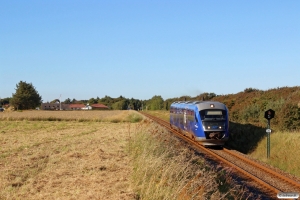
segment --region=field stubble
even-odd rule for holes
[[[126,147],[129,138],[128,133],[128,123],[125,121],[137,121],[137,119],[143,119],[137,113],[128,111],[110,112],[50,112],[51,116],[61,120],[48,121],[49,115],[42,112],[34,111],[10,113],[10,120],[3,120],[3,115],[0,124],[0,142],[1,146],[0,151],[0,199],[134,199],[134,193],[131,188],[129,178],[131,173],[130,160],[126,152]],[[33,112],[35,117],[46,119],[44,121],[40,120],[35,121],[32,116]],[[114,123],[124,121],[127,123]],[[99,124],[97,120],[103,121]],[[67,120],[63,120],[65,116]]]
[[[137,122],[141,120],[141,116],[134,111],[129,110],[121,111],[114,110],[110,111],[98,111],[94,110],[86,111],[41,111],[34,110],[30,111],[22,111],[6,112],[0,113],[0,120],[5,121],[20,121],[24,120],[31,121],[77,121],[81,122],[85,121],[106,122],[112,122],[116,123],[121,122]]]
[[[83,111],[72,111],[68,112],[62,111],[43,112],[39,111],[28,111],[24,112],[14,112],[1,115],[0,128],[0,199],[145,199],[184,199],[188,197],[195,199],[203,199],[207,198],[216,199],[239,199],[247,193],[241,185],[235,185],[230,176],[230,170],[225,169],[219,170],[207,165],[204,160],[182,145],[164,129],[146,120],[134,111],[93,111],[89,112]]]

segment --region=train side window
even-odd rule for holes
[[[198,124],[198,120],[196,114],[194,115],[195,117],[195,119]]]

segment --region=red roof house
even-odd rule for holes
[[[110,109],[106,106],[102,104],[95,104],[91,105],[92,109],[95,110],[93,109],[98,110],[106,110]]]

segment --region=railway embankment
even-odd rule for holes
[[[230,138],[227,144],[228,147],[235,150],[248,155],[255,159],[259,160],[274,167],[278,168],[284,171],[300,178],[300,161],[298,156],[300,152],[298,145],[300,141],[300,131],[284,131],[276,130],[271,132],[270,139],[270,158],[267,158],[267,141],[266,128],[256,126],[249,124],[242,124],[231,122],[230,125]]]
[[[139,198],[146,199],[260,199],[262,194],[257,191],[251,191],[245,188],[242,182],[238,182],[231,176],[234,176],[229,168],[225,168],[215,163],[204,158],[205,155],[200,156],[198,152],[193,150],[191,146],[179,139],[169,132],[163,127],[147,120],[142,123],[131,126],[130,131],[131,138],[128,149],[130,155],[132,159],[133,169],[134,169],[132,179],[135,190]]]
[[[226,145],[230,148],[238,151],[260,161],[272,166],[280,169],[294,176],[300,177],[300,161],[298,157],[300,153],[299,147],[297,147],[300,142],[300,131],[294,130],[284,131],[273,129],[270,138],[270,157],[271,158],[267,159],[267,147],[266,128],[248,123],[239,123],[231,121],[229,126],[230,138]],[[168,111],[146,111],[150,114],[158,117],[167,121],[169,121]]]
[[[207,149],[200,145],[191,138],[185,136],[179,132],[171,128],[168,122],[165,121],[151,115],[143,113],[148,117],[164,127],[173,133],[193,147],[207,153],[217,159],[223,163],[232,167],[241,173],[241,177],[245,176],[260,184],[255,187],[256,192],[260,191],[259,187],[267,188],[268,194],[269,192],[267,199],[271,198],[275,198],[276,194],[280,192],[284,192],[291,191],[299,192],[299,179],[281,171],[277,168],[273,168],[264,163],[260,163],[250,158],[245,158],[248,157],[244,154],[238,155],[238,152],[234,153],[234,151],[225,149],[224,147],[224,151],[214,151]],[[263,192],[267,190],[262,189]],[[233,157],[230,155],[234,155]]]

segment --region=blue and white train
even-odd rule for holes
[[[223,104],[219,102],[211,101],[184,101],[180,102],[175,102],[171,104],[170,109],[170,123],[171,127],[176,129],[185,135],[191,138],[205,146],[213,146],[211,145],[223,146],[229,137],[229,118],[228,111],[227,107]]]

